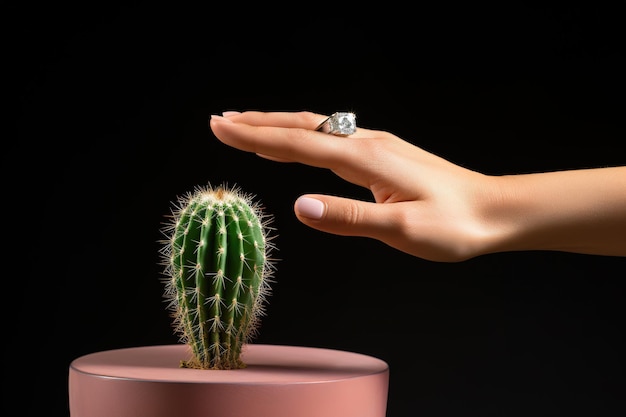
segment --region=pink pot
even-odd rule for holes
[[[128,348],[93,353],[74,359],[69,368],[69,400],[71,417],[386,417],[389,376],[389,366],[382,360],[366,355],[331,349],[274,345],[250,344],[245,347],[242,357],[248,368],[236,370],[198,370],[179,367],[180,361],[190,359],[187,345],[171,345]]]

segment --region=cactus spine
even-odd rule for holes
[[[269,256],[274,247],[269,236],[271,216],[267,215],[251,195],[242,193],[239,188],[223,186],[215,188],[209,185],[204,187],[197,187],[193,192],[180,197],[172,210],[171,219],[162,230],[167,237],[161,250],[165,275],[165,297],[169,302],[168,308],[172,314],[175,331],[179,336],[181,342],[191,346],[192,359],[181,362],[181,367],[201,369],[237,369],[247,366],[240,358],[243,346],[257,333],[260,317],[264,315],[264,305],[269,294],[274,270],[272,260]]]

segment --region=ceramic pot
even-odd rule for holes
[[[387,363],[371,356],[338,350],[319,348],[277,345],[248,344],[241,355],[248,367],[236,370],[202,370],[183,368],[179,366],[181,360],[190,359],[187,345],[170,345],[127,348],[93,353],[75,359],[69,366],[69,404],[71,417],[386,417],[389,371]]]

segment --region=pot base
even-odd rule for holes
[[[319,348],[275,345],[247,344],[241,358],[247,365],[245,369],[229,370],[203,370],[180,368],[180,362],[191,357],[187,345],[169,345],[128,348],[92,353],[76,359],[71,363],[69,371],[69,400],[71,417],[336,417],[385,417],[387,404],[389,369],[385,361],[369,356],[345,351]]]

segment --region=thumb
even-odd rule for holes
[[[379,239],[388,233],[393,226],[392,215],[391,217],[387,205],[325,195],[303,195],[297,199],[294,205],[295,214],[300,221],[311,228],[338,235],[370,237]]]

